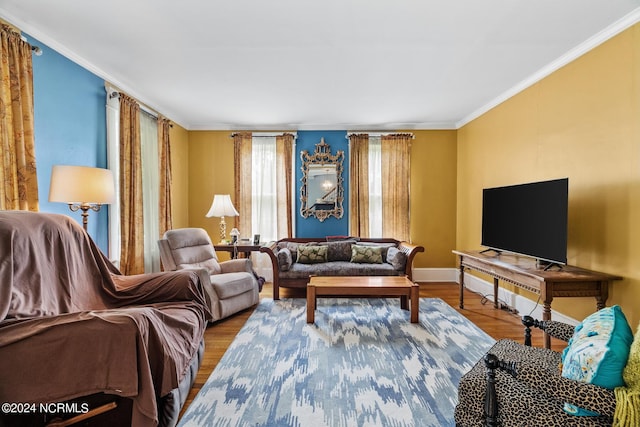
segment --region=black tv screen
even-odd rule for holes
[[[483,189],[482,232],[482,246],[496,250],[516,253],[555,263],[566,264],[567,258],[568,182],[568,178],[554,180]]]

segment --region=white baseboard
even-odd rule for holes
[[[415,282],[456,282],[458,274],[457,269],[453,268],[413,268],[413,272],[412,277]]]
[[[504,301],[508,306],[516,309],[520,315],[530,315],[537,319],[542,319],[542,304],[525,297],[516,294],[499,286],[498,295],[499,300]],[[431,282],[449,282],[460,283],[459,278],[459,269],[455,268],[413,268],[413,280],[416,282],[426,283]],[[465,287],[470,290],[485,295],[491,295],[490,300],[493,301],[493,283],[488,282],[470,274],[465,274]],[[552,309],[552,319],[573,325],[577,325],[579,321],[563,314]]]

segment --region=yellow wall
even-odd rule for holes
[[[173,228],[183,228],[189,226],[189,181],[188,177],[189,163],[189,151],[188,147],[189,135],[188,131],[174,123],[170,131],[171,150],[172,186],[172,214]]]
[[[231,137],[232,131],[190,131],[189,136],[189,168],[188,172],[189,180],[189,223],[191,227],[200,227],[206,229],[214,244],[220,240],[219,226],[220,218],[213,217],[209,218],[205,216],[211,206],[215,194],[230,194],[234,201],[234,164],[233,141]],[[227,238],[229,232],[234,226],[234,218],[225,218],[227,225]]]
[[[640,25],[636,25],[615,37],[458,130],[457,175],[457,249],[478,249],[480,242],[482,188],[569,176],[568,264],[623,276],[625,280],[613,283],[607,305],[620,304],[634,326],[640,319],[640,226],[640,42]],[[595,309],[594,298],[577,299],[555,299],[552,308],[577,319],[583,318]]]
[[[410,185],[411,215],[410,233],[412,242],[425,247],[425,252],[420,254],[415,258],[414,267],[421,268],[443,268],[455,266],[455,258],[451,251],[455,248],[456,202],[456,130],[437,131],[429,130],[409,130],[404,132],[414,133],[414,139],[411,145],[411,181]]]

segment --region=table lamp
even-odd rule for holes
[[[238,212],[233,205],[229,194],[224,195],[216,194],[214,197],[212,204],[206,216],[207,217],[220,217],[220,235],[221,243],[226,242],[226,224],[224,218],[226,216],[239,216]]]
[[[114,202],[115,194],[113,174],[111,170],[93,167],[58,165],[54,165],[52,169],[49,194],[49,201],[67,203],[72,213],[82,209],[82,221],[84,230],[87,231],[88,217],[88,210],[98,212],[103,204],[110,204]]]

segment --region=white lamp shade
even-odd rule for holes
[[[50,202],[78,203],[83,204],[110,204],[114,202],[114,182],[112,170],[91,167],[79,166],[53,165],[50,182],[49,199]]]
[[[220,195],[215,195],[211,206],[206,216],[207,217],[239,216],[238,212],[233,205],[231,200],[230,195]]]

